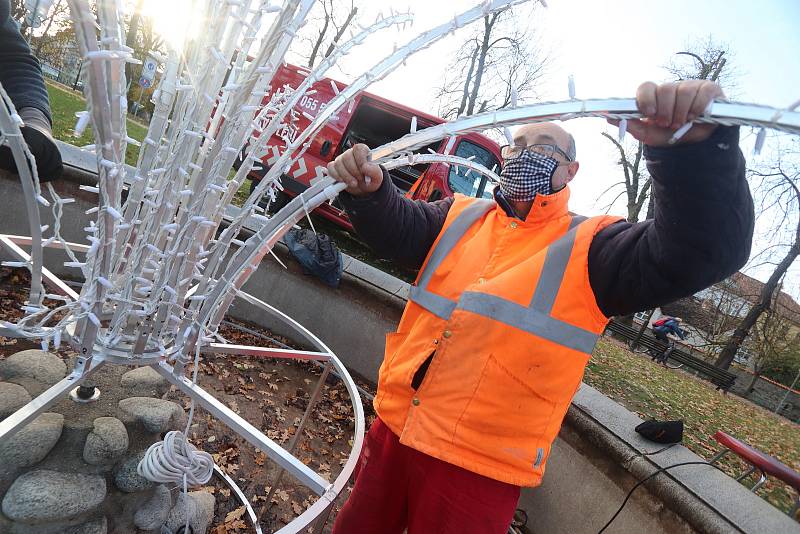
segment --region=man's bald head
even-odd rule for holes
[[[550,122],[525,125],[519,128],[514,135],[514,144],[522,146],[529,146],[535,144],[551,144],[555,145],[566,153],[570,160],[574,161],[576,158],[576,149],[574,137],[569,133],[558,125]]]

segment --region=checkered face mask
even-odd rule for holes
[[[500,174],[499,186],[506,199],[514,201],[530,201],[538,194],[550,195],[552,191],[551,181],[559,162],[551,157],[526,150],[520,156],[506,161]]]

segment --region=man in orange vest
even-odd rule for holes
[[[736,128],[695,124],[677,144],[668,143],[675,129],[702,114],[712,99],[724,97],[718,85],[701,79],[658,85],[648,82],[637,88],[637,104],[645,119],[628,121],[628,131],[643,143],[656,199],[654,219],[632,224],[613,216],[581,217],[568,212],[569,183],[579,170],[574,141],[566,131],[552,123],[527,125],[517,130],[513,145],[504,147],[501,180],[492,200],[460,196],[431,203],[406,199],[393,186],[385,170],[368,161],[368,147],[356,145],[327,166],[330,175],[348,186],[341,199],[359,235],[381,255],[421,268],[396,333],[388,334],[374,407],[378,416],[365,439],[352,494],[337,517],[333,533],[427,534],[435,532],[506,533],[522,487],[540,485],[549,453],[596,342],[610,317],[653,307],[693,293],[737,271],[748,259],[753,228],[753,210]]]

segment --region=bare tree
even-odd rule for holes
[[[358,12],[358,7],[350,0],[348,9],[346,2],[331,0],[319,0],[317,7],[309,16],[311,36],[301,39],[311,45],[311,49],[307,56],[307,67],[312,68],[319,57],[326,58],[332,53],[342,36],[354,20]],[[326,42],[328,47],[323,48]],[[325,52],[320,54],[324,48]]]
[[[770,307],[763,313],[752,329],[750,347],[754,357],[752,363],[753,376],[746,390],[745,395],[749,395],[754,389],[758,379],[766,369],[787,364],[791,365],[790,360],[796,359],[800,350],[800,340],[797,335],[793,336],[789,335],[792,322],[789,317],[796,315],[781,300],[780,286],[776,291]]]
[[[49,36],[55,22],[55,31],[61,30],[67,25],[71,24],[69,17],[69,8],[65,0],[57,0],[53,6],[44,22],[44,29],[42,33],[37,39],[35,48],[33,52],[35,56],[39,57],[42,47],[47,36]]]
[[[27,38],[28,33],[31,28],[28,23],[28,19],[26,18],[27,8],[25,4],[25,0],[10,0],[10,17],[20,23],[20,31],[23,36]]]
[[[642,161],[643,142],[624,144],[607,133],[602,134],[611,141],[619,155],[618,165],[622,168],[624,180],[616,183],[607,189],[601,196],[616,190],[618,186],[623,185],[625,189],[617,194],[605,208],[608,212],[618,199],[625,195],[627,202],[627,221],[638,222],[644,204],[648,203],[646,218],[652,218],[654,214],[655,202],[652,189],[652,181]],[[684,50],[675,53],[682,58],[690,58],[694,61],[688,64],[684,61],[673,60],[665,69],[677,80],[694,79],[705,79],[718,82],[727,90],[733,83],[735,72],[729,62],[731,54],[727,45],[723,43],[717,43],[710,37],[703,40],[697,40]]]
[[[733,55],[726,43],[716,42],[711,35],[701,39],[695,39],[687,45],[685,50],[677,52],[675,56],[665,68],[677,81],[689,79],[703,79],[717,82],[729,93],[735,89],[735,85],[738,74],[732,63]]]
[[[601,196],[620,185],[624,185],[624,189],[607,205],[606,211],[608,211],[624,193],[627,199],[627,221],[632,222],[637,222],[644,204],[650,196],[650,191],[652,183],[652,179],[646,169],[642,164],[643,148],[643,143],[637,142],[629,146],[626,145],[604,131],[602,135],[608,139],[615,147],[619,154],[618,164],[623,170],[624,181],[615,183],[600,195]]]
[[[444,79],[435,96],[441,117],[450,118],[489,110],[504,109],[513,103],[515,93],[521,99],[535,95],[535,88],[545,73],[548,59],[539,48],[536,36],[531,27],[519,23],[524,20],[531,20],[530,12],[519,8],[510,8],[486,17],[483,22],[459,48],[453,60],[445,71]]]
[[[724,369],[729,368],[737,352],[761,316],[770,309],[780,282],[790,267],[800,254],[800,166],[796,162],[800,152],[795,141],[794,150],[782,152],[778,150],[775,163],[764,170],[750,170],[751,176],[760,178],[763,197],[768,204],[761,214],[778,211],[778,224],[788,221],[794,222],[794,227],[789,237],[789,243],[786,247],[784,255],[777,263],[769,278],[763,287],[758,300],[744,317],[724,346],[714,364]]]

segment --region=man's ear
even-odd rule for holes
[[[567,173],[570,181],[571,180],[572,180],[578,172],[580,165],[578,161],[571,161],[567,167]]]

